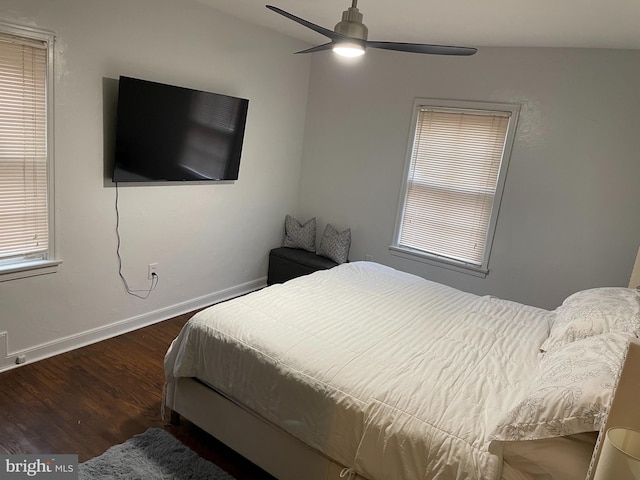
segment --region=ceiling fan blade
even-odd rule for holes
[[[428,54],[447,55],[468,56],[476,53],[478,49],[471,47],[465,47],[438,45],[410,43],[394,42],[368,41],[366,43],[367,47],[406,52]]]
[[[296,52],[294,53],[297,54],[311,53],[330,49],[334,48],[333,47],[333,42],[330,42],[325,44],[312,47],[308,49]]]
[[[343,36],[333,31],[320,26],[314,24],[272,5],[266,5],[266,9],[267,8],[281,15],[321,34],[333,40],[343,37]]]

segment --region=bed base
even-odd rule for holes
[[[216,391],[192,378],[179,378],[174,382],[166,384],[163,405],[163,420],[176,425],[182,416],[199,427],[279,480],[369,480],[357,474],[344,471],[346,467],[335,462],[259,416],[241,407]],[[505,463],[501,480],[532,480]]]
[[[236,404],[216,391],[193,379],[181,378],[176,381],[168,384],[164,404],[164,420],[174,423],[182,416],[280,480],[336,480],[342,478],[350,480],[368,480],[351,472],[344,472],[345,466],[339,465],[286,432]]]

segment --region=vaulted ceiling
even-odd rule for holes
[[[446,44],[472,46],[621,48],[626,49],[640,49],[640,0],[384,0],[359,0],[358,6],[369,29],[369,40]],[[253,0],[196,0],[221,11],[307,42],[311,45],[325,42],[324,37],[266,9],[264,3]],[[351,5],[351,0],[267,0],[276,6],[316,24],[332,29],[341,18],[341,12]]]

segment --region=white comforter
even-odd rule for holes
[[[552,312],[494,298],[476,296],[374,263],[357,261],[274,286],[201,311],[189,322],[167,352],[165,363],[167,382],[179,377],[199,378],[345,466],[372,480],[463,479],[500,479],[502,459],[489,453],[487,437],[502,413],[512,406],[531,378],[538,360],[539,347],[548,335]]]

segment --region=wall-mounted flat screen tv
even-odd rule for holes
[[[213,181],[237,180],[238,176],[249,100],[235,97],[174,86],[121,76],[119,82],[115,154],[113,182]]]

